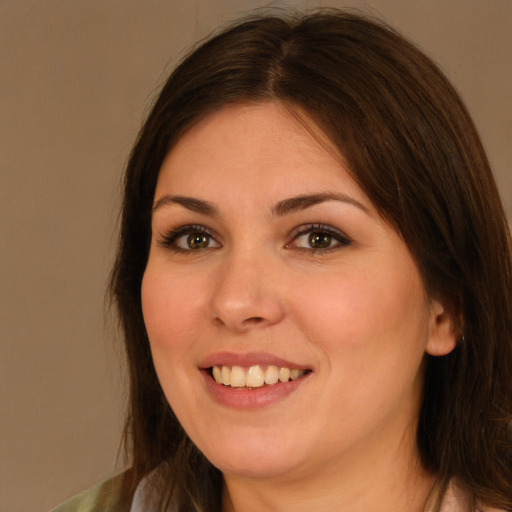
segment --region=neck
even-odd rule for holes
[[[379,512],[423,512],[435,479],[421,467],[414,440],[411,436],[407,436],[407,440],[403,440],[393,449],[379,450],[379,446],[368,446],[365,451],[358,450],[357,454],[348,454],[341,460],[333,461],[311,474],[297,472],[293,477],[289,475],[269,478],[247,478],[231,475],[225,475],[223,496],[223,512],[254,512],[264,510],[271,512],[309,512],[314,509],[329,512],[365,512],[369,510],[379,510]]]

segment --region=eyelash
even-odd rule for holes
[[[197,234],[206,237],[210,240],[213,240],[217,243],[211,232],[203,226],[199,225],[185,225],[173,230],[171,230],[164,234],[158,242],[161,247],[168,248],[176,252],[187,254],[195,252],[195,250],[191,248],[187,249],[179,247],[176,243],[180,237],[188,236]],[[199,248],[198,251],[207,248]]]
[[[296,249],[314,253],[324,253],[338,249],[342,247],[350,245],[352,242],[344,233],[327,225],[315,223],[316,224],[309,224],[300,226],[294,231],[292,240],[285,247],[289,247],[301,237],[306,235],[310,236],[314,234],[326,235],[337,242],[335,245],[324,248],[302,247],[296,247]]]
[[[287,248],[291,248],[295,245],[295,249],[311,253],[325,253],[352,244],[351,240],[341,232],[329,226],[317,223],[315,224],[309,224],[300,226],[293,231],[291,237],[291,241],[284,246]],[[208,246],[212,242],[219,244],[209,230],[201,225],[186,225],[169,231],[158,240],[158,245],[162,247],[167,248],[179,253],[187,254],[217,247],[200,247],[196,249],[190,248],[186,249],[178,246],[177,243],[181,237],[196,235],[205,236],[208,240]],[[333,246],[317,248],[311,247],[299,247],[294,244],[301,237],[314,234],[325,235],[329,238],[329,245],[332,238],[338,243]]]

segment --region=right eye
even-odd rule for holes
[[[177,251],[184,252],[199,251],[207,249],[220,247],[220,245],[208,231],[204,226],[184,226],[174,230],[172,230],[163,236],[159,243],[163,246]]]

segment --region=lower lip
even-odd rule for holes
[[[284,383],[278,383],[273,385],[250,389],[242,388],[234,388],[217,383],[211,376],[208,370],[201,370],[202,374],[209,392],[218,403],[228,407],[242,409],[252,409],[265,407],[281,401],[289,396],[308,380],[311,372],[307,373],[303,376],[295,380]]]

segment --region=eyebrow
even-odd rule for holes
[[[318,194],[305,195],[301,195],[280,201],[272,210],[273,215],[279,216],[283,216],[294,212],[303,210],[318,204],[328,201],[339,201],[356,207],[367,214],[370,214],[369,209],[361,203],[348,195],[337,193],[316,193]]]
[[[319,193],[315,194],[301,195],[279,201],[271,210],[273,216],[282,216],[306,209],[315,205],[328,201],[339,201],[356,207],[369,215],[370,213],[369,209],[361,203],[348,195],[337,193]],[[166,205],[177,204],[197,213],[212,216],[220,216],[218,209],[210,202],[200,199],[186,196],[174,195],[165,195],[156,201],[152,209],[153,212]]]
[[[197,213],[213,216],[219,216],[219,212],[215,206],[209,202],[204,200],[191,197],[175,195],[165,195],[157,200],[153,206],[152,210],[153,214],[155,211],[163,206],[171,204],[177,204]]]

